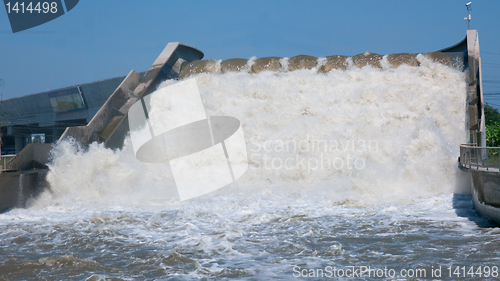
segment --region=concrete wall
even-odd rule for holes
[[[500,172],[493,172],[475,171],[472,169],[467,172],[470,172],[472,176],[472,192],[474,207],[479,214],[487,218],[492,220],[500,226]]]
[[[477,30],[467,30],[467,37],[468,67],[468,75],[467,79],[468,85],[468,93],[467,97],[468,107],[468,128],[470,132],[470,142],[475,143],[481,146],[486,146],[485,124],[482,83],[481,62],[478,35]]]
[[[50,158],[50,152],[52,148],[52,144],[28,144],[15,158],[8,163],[5,168],[11,170],[27,170],[31,169],[44,167]]]
[[[4,212],[12,208],[19,207],[25,207],[29,200],[36,197],[39,193],[48,188],[48,184],[45,179],[48,170],[34,170],[36,171],[12,172],[6,172],[0,173],[0,213]]]

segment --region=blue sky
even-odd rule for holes
[[[361,1],[280,1],[229,1],[105,0],[80,0],[79,4],[67,14],[40,26],[13,34],[4,8],[0,8],[0,78],[4,80],[3,99],[119,76],[125,75],[132,69],[139,71],[147,70],[168,42],[182,42],[196,47],[205,53],[205,58],[225,59],[237,57],[245,58],[271,56],[290,57],[301,53],[320,57],[334,54],[353,55],[368,51],[381,54],[405,52],[420,53],[438,50],[453,45],[464,38],[467,26],[465,1],[375,1],[371,0]],[[471,29],[478,29],[483,65],[484,93],[500,93],[500,1],[494,0],[486,1],[472,1],[472,13]],[[487,95],[485,100],[500,107],[500,96]]]

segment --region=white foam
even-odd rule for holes
[[[222,115],[237,117],[241,122],[246,141],[250,166],[247,172],[236,182],[218,191],[199,198],[196,202],[224,197],[231,201],[268,200],[289,204],[306,201],[338,203],[352,202],[373,204],[409,200],[452,192],[458,183],[457,158],[459,154],[459,144],[465,141],[465,78],[463,73],[418,56],[422,65],[418,67],[403,65],[395,69],[351,68],[347,71],[333,70],[325,74],[317,74],[313,69],[277,73],[266,71],[259,74],[240,73],[212,74],[198,74],[196,78],[207,116]],[[35,205],[43,206],[54,204],[96,204],[113,205],[128,204],[151,205],[177,204],[178,198],[168,164],[145,164],[134,159],[128,144],[122,151],[112,151],[94,143],[86,152],[67,142],[62,142],[55,150],[55,160],[50,166],[51,170],[47,178],[51,186],[51,192],[43,195]],[[176,83],[172,80],[163,83],[160,87]],[[349,160],[352,166],[346,167]]]

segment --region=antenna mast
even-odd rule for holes
[[[469,29],[471,17],[470,13],[471,9],[471,2],[469,2],[466,4],[467,10],[467,17],[466,17],[463,19],[467,21],[467,28],[469,31],[470,27]]]

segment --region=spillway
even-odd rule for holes
[[[301,196],[340,202],[349,199],[372,203],[388,200],[410,200],[418,197],[452,192],[458,183],[456,162],[459,146],[467,137],[464,124],[465,114],[466,85],[464,75],[461,71],[433,61],[422,55],[418,55],[419,66],[402,65],[396,68],[351,67],[345,70],[334,70],[320,74],[316,68],[278,72],[264,71],[259,73],[229,72],[222,74],[202,73],[189,77],[196,80],[208,116],[233,116],[241,120],[248,152],[249,169],[239,181],[221,190],[218,194],[258,194],[262,192],[279,193],[282,197]],[[173,181],[168,164],[145,164],[132,158],[129,141],[123,150],[114,152],[96,144],[86,153],[75,148],[56,148],[56,156],[48,178],[54,197],[58,192],[69,193],[72,198],[80,198],[79,192],[95,192],[98,201],[101,195],[130,197],[129,191],[143,193],[142,188],[152,188],[156,191],[148,195],[170,201],[176,201],[178,195],[166,193]],[[175,84],[178,80],[168,80],[159,85],[160,88]]]

